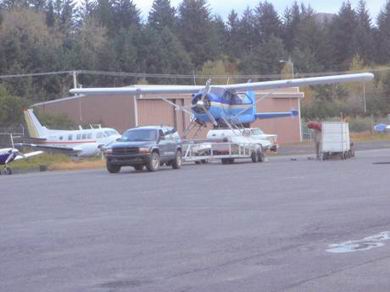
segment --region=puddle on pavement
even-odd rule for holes
[[[330,253],[348,253],[360,251],[366,251],[375,248],[381,247],[385,245],[384,241],[390,240],[390,231],[386,231],[372,236],[366,237],[360,240],[356,240],[348,241],[336,244],[330,244],[326,251]]]

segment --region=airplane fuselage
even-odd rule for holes
[[[77,156],[93,156],[99,154],[100,152],[99,146],[106,145],[114,141],[120,137],[120,135],[116,130],[109,128],[91,128],[93,129],[70,130],[47,130],[44,139],[40,139],[36,144],[47,146],[63,147],[74,148]]]
[[[10,148],[3,148],[5,149],[0,149],[0,165],[5,165],[7,161],[7,163],[9,163],[13,161],[17,155],[17,154],[12,151],[14,149]]]
[[[256,119],[256,113],[255,96],[254,92],[237,93],[226,90],[216,90],[214,89],[203,98],[202,97],[202,93],[194,94],[192,101],[193,106],[192,110],[196,119],[202,122],[210,122],[210,113],[218,123],[222,123],[226,120],[233,124],[248,124],[254,122]],[[207,110],[209,114],[206,111]]]
[[[192,102],[192,111],[197,121],[204,123],[213,122],[213,118],[219,127],[226,127],[226,122],[227,122],[233,125],[242,125],[245,127],[250,127],[250,124],[257,119],[267,119],[298,116],[299,112],[297,110],[293,109],[287,112],[266,112],[256,113],[256,96],[254,91],[238,92],[230,90],[225,90],[221,88],[214,88],[205,95],[201,92],[193,95]]]

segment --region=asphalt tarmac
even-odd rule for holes
[[[309,160],[304,156],[273,157],[266,163],[243,162],[232,165],[213,164],[196,166],[188,164],[179,170],[163,169],[155,173],[135,172],[130,168],[116,175],[109,174],[103,170],[71,172],[50,172],[0,177],[0,291],[257,291],[389,291],[390,282],[390,164],[376,164],[390,161],[390,150],[358,151],[357,158],[350,160],[321,161]],[[331,245],[342,243],[339,249]]]

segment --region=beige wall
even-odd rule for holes
[[[35,107],[48,113],[63,113],[76,123],[83,125],[91,123],[98,124],[102,124],[102,126],[111,127],[116,129],[122,132],[128,128],[136,126],[135,116],[134,97],[130,96],[117,96],[113,97],[101,96],[90,97],[85,96],[75,99],[66,99],[48,103],[41,104]]]

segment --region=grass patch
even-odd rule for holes
[[[351,139],[352,141],[356,142],[375,141],[390,141],[390,134],[375,133],[367,132],[361,132],[357,133],[350,133]]]
[[[43,166],[50,170],[73,170],[84,169],[101,168],[105,166],[105,160],[101,160],[101,157],[96,157],[85,159],[76,160],[64,154],[56,154],[44,153],[44,154],[25,159],[20,160],[13,162],[11,166],[13,169],[17,169],[24,170],[36,168]]]

